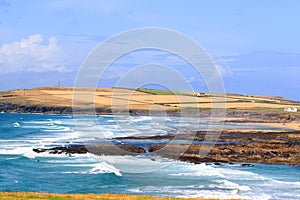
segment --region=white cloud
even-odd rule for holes
[[[228,66],[224,66],[216,64],[217,65],[215,65],[221,75],[224,77],[232,76],[234,74],[233,70],[229,67]]]
[[[190,83],[195,82],[196,79],[195,76],[191,76],[191,78],[190,76],[188,80]]]
[[[35,72],[58,71],[67,71],[65,67],[66,61],[67,63],[66,55],[61,47],[57,43],[55,37],[50,37],[46,43],[43,37],[39,34],[29,36],[28,38],[22,40],[7,44],[3,44],[0,48],[0,73],[23,72]]]

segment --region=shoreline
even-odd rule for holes
[[[291,114],[269,113],[260,113],[247,111],[247,112],[226,111],[224,120],[220,121],[216,120],[216,122],[239,123],[247,123],[252,124],[263,125],[273,127],[284,128],[296,130],[300,130],[300,116],[291,116]],[[27,106],[11,104],[4,104],[0,102],[1,113],[9,113],[32,114],[63,114],[74,115],[77,113],[73,113],[72,107],[54,107],[32,106]],[[132,116],[149,116],[149,110],[130,110],[126,112],[123,110],[113,113],[111,109],[96,109],[95,111],[96,116],[105,115],[120,115],[124,114]],[[211,111],[207,110],[200,110],[197,112],[191,110],[189,113],[191,118],[198,117],[198,113],[199,113],[202,119],[206,120],[210,120]],[[181,117],[181,110],[167,110],[167,116],[172,117]],[[86,112],[84,110],[78,114],[85,115],[94,114],[95,113]],[[155,112],[151,111],[151,114],[155,114]]]

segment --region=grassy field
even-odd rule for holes
[[[158,197],[142,196],[137,195],[117,194],[53,194],[25,192],[0,192],[0,199],[10,200],[21,199],[47,200],[88,200],[92,199],[103,200],[187,200],[187,198],[162,198]],[[192,198],[188,200],[203,200],[203,198]]]
[[[147,93],[155,95],[182,95],[191,96],[193,95],[189,93],[179,92],[169,90],[165,90],[149,89],[143,88],[140,88],[136,89],[136,91],[143,92],[143,93]]]

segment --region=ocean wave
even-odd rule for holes
[[[40,124],[44,125],[45,124],[49,124],[53,125],[53,124],[52,120],[48,120],[46,121],[25,121],[22,123],[27,124]]]
[[[169,173],[170,176],[183,176],[198,177],[213,176],[220,177],[224,178],[225,176],[217,169],[211,166],[206,165],[205,163],[199,164],[191,164],[176,162],[175,166],[176,166],[175,170],[171,166],[171,172],[174,171],[179,171],[176,173]],[[179,164],[180,168],[177,168]]]
[[[117,176],[122,176],[122,174],[119,169],[118,169],[112,165],[108,164],[109,163],[101,162],[103,163],[87,164],[81,164],[65,165],[62,166],[82,167],[90,167],[92,166],[94,168],[82,171],[73,171],[63,172],[61,173],[72,174],[99,174],[112,173],[116,175]]]
[[[68,127],[64,127],[60,126],[62,127],[54,126],[52,127],[48,127],[45,129],[41,131],[46,132],[73,132],[74,130]]]
[[[28,158],[35,158],[35,155],[36,153],[32,151],[32,147],[28,146],[21,147],[13,146],[7,146],[9,147],[1,148],[0,150],[0,154],[5,155],[21,155]]]
[[[219,166],[200,164],[194,164],[170,160],[152,156],[98,156],[90,154],[74,154],[70,156],[65,154],[50,154],[46,152],[40,153],[33,152],[32,148],[47,148],[57,146],[63,146],[85,142],[95,141],[95,139],[111,138],[118,136],[156,135],[163,134],[180,129],[185,130],[185,126],[192,127],[196,126],[194,122],[185,121],[175,118],[170,120],[161,118],[147,117],[130,117],[131,124],[126,124],[128,117],[117,117],[115,121],[113,116],[97,117],[101,122],[85,120],[81,123],[77,124],[71,119],[67,119],[47,116],[48,119],[44,119],[38,115],[35,120],[29,121],[14,119],[10,120],[8,125],[14,131],[11,137],[6,135],[0,141],[0,154],[4,155],[1,159],[5,162],[13,165],[17,163],[23,166],[23,162],[29,166],[37,168],[50,173],[81,174],[114,174],[118,176],[124,175],[128,180],[132,180],[134,187],[130,184],[126,185],[128,192],[162,196],[185,197],[199,197],[228,199],[269,199],[300,198],[300,182],[290,174],[283,170],[269,169],[266,165],[266,169],[260,171],[260,167],[265,167],[258,164],[250,168],[240,167],[240,164]],[[284,174],[276,180],[276,176],[272,172],[281,172]],[[19,128],[13,129],[14,123],[20,123]],[[139,177],[144,177],[149,178],[149,183],[142,178]],[[133,173],[143,173],[139,175],[133,175]],[[166,121],[169,122],[166,124],[159,124]],[[23,169],[19,169],[26,172],[27,168]],[[200,126],[207,126],[207,123]],[[115,124],[119,120],[120,124]],[[78,125],[80,130],[76,130]],[[117,187],[120,185],[114,183]]]
[[[173,196],[179,198],[198,198],[200,197],[207,198],[234,199],[250,199],[250,197],[246,195],[243,195],[237,194],[236,190],[227,190],[223,189],[217,190],[209,186],[197,185],[192,186],[194,187],[186,186],[158,186],[160,187],[152,186],[140,187],[136,188],[132,188],[128,189],[129,192],[139,194],[155,194],[159,196]],[[264,197],[266,197],[265,194]]]
[[[226,180],[216,180],[217,183],[221,183],[222,184],[221,188],[224,189],[233,189],[231,190],[237,189],[239,191],[248,191],[253,190],[248,186],[242,186],[236,183]]]
[[[121,171],[129,173],[144,173],[153,172],[158,170],[162,170],[166,167],[172,164],[173,162],[172,160],[164,159],[157,157],[156,156],[154,160],[152,157],[142,156],[95,156],[95,159],[99,161],[100,162],[104,162],[114,166],[120,170]]]
[[[131,117],[129,118],[130,122],[139,122],[152,121],[153,118],[148,116],[142,116],[138,117]]]

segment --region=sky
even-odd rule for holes
[[[214,0],[161,1],[157,0],[148,1],[129,0],[125,1],[111,0],[89,0],[85,1],[77,0],[43,0],[39,1],[29,0],[0,0],[0,90],[21,89],[55,85],[72,86],[82,63],[96,46],[108,38],[121,32],[133,29],[147,27],[157,27],[169,29],[179,32],[191,38],[204,48],[216,65],[223,79],[225,89],[227,93],[234,93],[254,95],[283,96],[300,102],[300,1],[294,0],[266,0],[262,1]],[[116,61],[101,80],[98,87],[113,87],[119,79],[131,69],[139,65],[156,62],[173,67],[186,78],[195,90],[208,90],[202,77],[194,72],[188,64],[175,56],[165,52],[149,50],[141,50],[122,57]]]

